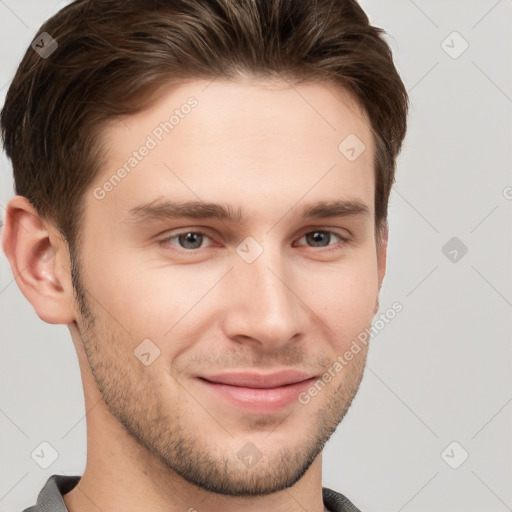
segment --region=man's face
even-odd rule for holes
[[[346,93],[327,83],[289,86],[284,82],[258,84],[196,81],[171,89],[146,111],[110,125],[103,134],[110,150],[109,164],[85,195],[86,212],[79,255],[81,298],[90,318],[76,318],[93,377],[110,412],[151,456],[192,483],[217,493],[238,495],[267,494],[290,486],[303,476],[345,414],[361,380],[366,356],[366,346],[306,403],[298,399],[298,392],[307,392],[372,322],[385,260],[385,245],[381,250],[379,267],[374,232],[374,146],[368,122]],[[284,390],[256,391],[208,383],[204,377],[239,372],[265,375],[285,369],[300,370],[309,382]],[[161,216],[139,208],[143,204],[155,206],[163,201],[220,203],[234,215],[234,219],[211,217],[212,209],[202,209],[202,217]],[[357,201],[369,210],[346,215],[302,217],[302,210],[318,202]],[[339,144],[352,133],[367,146],[360,156]],[[111,186],[104,184],[132,157],[136,158],[114,179]],[[174,114],[171,128],[160,126]]]

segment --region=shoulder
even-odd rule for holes
[[[323,487],[322,489],[324,505],[332,512],[361,512],[350,500],[343,495],[329,488]]]
[[[48,479],[40,491],[35,505],[25,509],[23,512],[69,512],[62,497],[65,494],[75,487],[82,476],[52,475]]]

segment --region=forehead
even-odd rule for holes
[[[125,214],[137,204],[167,197],[232,203],[237,209],[243,202],[247,211],[264,208],[276,214],[280,207],[305,200],[361,199],[373,213],[374,177],[374,142],[368,119],[353,97],[342,88],[330,82],[291,85],[283,80],[261,81],[211,81],[197,80],[169,88],[145,111],[112,122],[105,127],[102,134],[108,148],[108,163],[95,181],[87,198],[93,208],[104,208],[106,213]],[[105,192],[101,201],[94,197],[93,190],[99,187]]]

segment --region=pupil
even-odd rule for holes
[[[324,243],[323,246],[328,245],[329,238],[328,237],[326,232],[320,231],[315,231],[317,232],[312,232],[310,235],[313,240],[314,243],[321,242],[319,243],[326,242],[328,244]]]
[[[181,240],[179,240],[185,244],[191,244],[194,246],[192,247],[187,246],[184,248],[196,249],[194,248],[199,248],[201,245],[202,239],[202,235],[195,233],[188,233],[184,235],[181,235]]]

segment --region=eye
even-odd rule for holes
[[[333,231],[327,230],[315,230],[307,233],[302,236],[300,240],[305,239],[307,243],[312,244],[312,247],[329,247],[336,244],[329,243],[332,241],[333,237],[339,241],[348,242],[348,238],[341,235]]]
[[[214,244],[204,245],[205,240],[213,241],[207,234],[201,231],[188,230],[168,236],[160,240],[160,244],[171,245],[184,252],[188,252],[192,253],[200,249],[213,245]],[[349,243],[349,238],[345,237],[338,233],[330,230],[317,229],[306,233],[299,239],[299,242],[304,239],[310,247],[320,248],[333,247],[328,250],[335,250],[339,248],[337,242]],[[300,242],[294,245],[303,245]]]
[[[161,240],[162,243],[168,243],[166,244],[176,245],[173,241],[176,241],[179,248],[191,251],[196,250],[201,248],[204,240],[206,239],[210,239],[205,233],[198,231],[186,231],[167,237]]]

